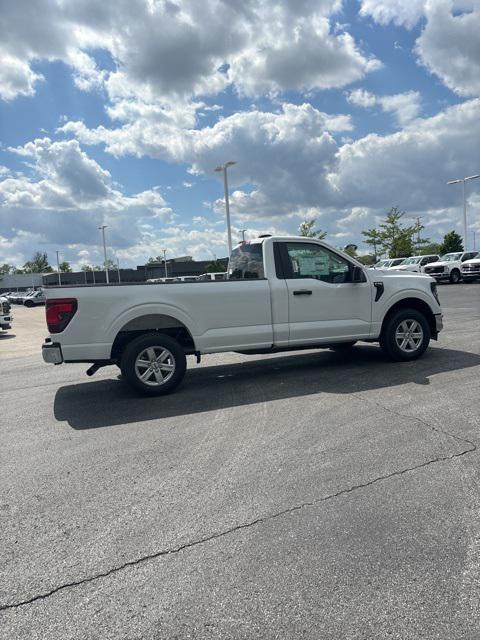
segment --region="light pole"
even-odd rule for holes
[[[242,242],[245,242],[245,234],[247,230],[248,229],[243,229],[239,231],[242,233]]]
[[[228,188],[227,171],[228,167],[232,166],[237,163],[233,161],[229,161],[215,168],[215,172],[223,172],[224,186],[226,215],[227,227],[228,244],[229,256],[232,252],[232,246],[231,231],[230,216],[229,201]]]
[[[100,229],[102,233],[103,246],[104,254],[104,262],[106,278],[106,283],[109,283],[109,277],[107,259],[106,244],[105,233],[105,229],[108,225],[102,225],[98,228]]]
[[[165,278],[169,277],[168,276],[167,264],[166,259],[166,254],[167,250],[165,249],[163,249],[164,258],[164,262]]]
[[[424,216],[411,216],[410,219],[415,220],[416,220],[417,224],[417,244],[421,243],[420,242],[420,231],[421,221],[423,217]]]
[[[57,249],[56,253],[57,267],[58,279],[58,283],[61,287],[61,278],[59,264],[59,252]]]
[[[465,188],[465,182],[475,179],[480,178],[480,174],[476,174],[462,179],[452,180],[447,182],[447,184],[453,184],[462,183],[463,209],[463,216],[464,238],[464,251],[468,250],[467,244],[468,244],[467,219],[467,210]]]

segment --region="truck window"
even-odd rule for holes
[[[292,278],[314,278],[326,282],[334,284],[351,282],[351,264],[342,257],[319,245],[299,242],[301,243],[286,243],[287,253],[290,262]]]
[[[252,244],[246,242],[241,244],[233,250],[229,260],[228,271],[228,279],[264,279],[264,274],[263,255],[262,244],[258,243]]]

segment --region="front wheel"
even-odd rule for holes
[[[424,353],[428,346],[431,338],[431,333],[428,321],[422,313],[414,309],[404,309],[396,312],[388,319],[380,337],[380,344],[382,348],[390,358],[396,361],[408,361],[417,359]]]
[[[184,350],[178,342],[166,335],[159,333],[149,333],[132,340],[126,347],[121,358],[120,366],[123,378],[136,390],[145,395],[152,396],[164,395],[174,390],[180,383],[185,375],[186,367],[186,358]]]
[[[28,307],[32,307],[34,306],[32,301],[27,300],[27,301],[24,302],[24,306]]]
[[[461,279],[461,275],[458,269],[453,269],[450,275],[449,279],[451,284],[455,284],[459,283],[460,279]]]

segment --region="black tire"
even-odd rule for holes
[[[459,283],[461,279],[461,275],[459,270],[454,268],[450,274],[449,280],[451,284],[457,284]]]
[[[431,336],[431,330],[427,319],[424,314],[415,309],[402,309],[392,314],[387,320],[380,336],[380,345],[389,358],[396,361],[410,361],[419,358],[425,351],[429,344]],[[411,322],[416,322],[421,328],[421,332],[417,332],[412,335],[412,340],[414,344],[418,339],[418,344],[413,348],[411,341],[405,347],[411,347],[410,351],[401,348],[396,339],[403,341],[402,335],[397,337],[397,330],[401,330],[402,323],[406,323],[405,327],[415,327]]]
[[[184,350],[179,343],[167,335],[159,333],[148,333],[138,337],[128,343],[123,352],[120,364],[122,375],[129,385],[142,394],[149,396],[159,396],[172,392],[181,382],[186,372],[186,358]],[[148,349],[153,349],[154,359],[147,354],[145,358],[138,358]],[[155,358],[162,355],[162,350],[169,353],[165,360],[161,362]],[[173,365],[173,370],[163,370],[161,366],[165,367]],[[147,375],[145,382],[140,377],[140,372]],[[164,382],[159,382],[158,376],[166,378]],[[154,361],[157,365],[157,369],[153,370]],[[152,366],[147,366],[150,361]],[[146,373],[150,369],[150,374]]]
[[[347,352],[351,350],[355,345],[358,341],[350,341],[352,342],[347,342],[334,344],[329,347],[332,350],[336,352]]]
[[[32,301],[27,300],[27,301],[24,302],[24,306],[28,307],[32,307],[34,306]]]

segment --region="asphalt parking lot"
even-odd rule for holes
[[[84,375],[88,365],[46,366],[38,350],[43,338],[43,309],[14,308],[13,338],[0,337],[1,458],[0,465],[0,637],[26,639],[280,638],[351,639],[476,639],[480,638],[480,284],[439,287],[446,328],[421,361],[399,364],[387,362],[377,346],[360,345],[347,357],[327,350],[252,357],[230,354],[206,357],[199,366],[189,361],[190,370],[177,394],[157,399],[137,398],[117,377],[115,367],[102,370],[91,380]]]

